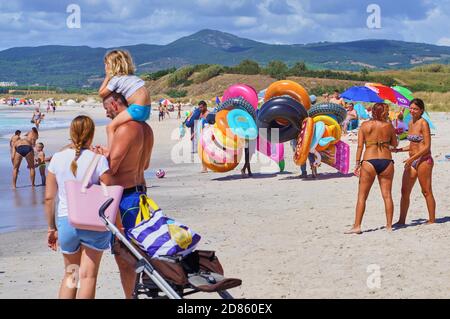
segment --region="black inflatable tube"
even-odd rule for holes
[[[237,109],[235,108],[241,109],[248,112],[252,117],[255,121],[256,119],[256,112],[252,105],[242,97],[237,97],[239,98],[232,98],[227,100],[220,104],[217,110],[217,112],[224,109],[228,110]]]
[[[336,119],[339,124],[341,124],[345,119],[347,115],[347,113],[346,109],[342,106],[338,104],[332,103],[323,103],[312,106],[308,111],[308,116],[313,117],[320,115],[327,115],[331,116]]]
[[[258,128],[267,129],[266,135],[262,129],[260,133],[267,136],[263,136],[269,140],[270,140],[272,134],[271,129],[279,129],[279,142],[283,143],[291,140],[297,138],[300,131],[301,124],[308,114],[303,105],[294,99],[288,96],[282,96],[273,98],[263,104],[258,114],[258,118],[257,122]],[[282,125],[276,122],[277,119],[281,119],[287,121],[289,125]]]

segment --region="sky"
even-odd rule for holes
[[[342,42],[364,39],[390,39],[450,46],[450,0],[309,0],[124,0],[0,0],[0,50],[20,46],[35,46],[52,44],[65,45],[87,45],[93,47],[113,47],[143,43],[164,45],[203,29],[212,29],[230,33],[242,37],[273,44],[299,44],[325,41]],[[375,11],[368,6],[375,5]]]

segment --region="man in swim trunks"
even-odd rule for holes
[[[149,167],[154,140],[153,132],[151,128],[146,122],[129,121],[118,127],[114,134],[114,143],[109,151],[108,158],[110,169],[114,185],[120,185],[125,188],[120,205],[120,219],[117,223],[119,230],[121,227],[125,234],[127,230],[135,226],[136,217],[139,211],[139,195],[147,193],[144,171]],[[120,272],[122,284],[126,298],[132,298],[135,282],[136,275],[135,270],[122,256],[120,245],[115,244],[113,250]],[[120,94],[113,92],[103,99],[103,103],[107,117],[112,119],[122,112],[127,110],[128,105],[126,99]],[[99,152],[105,154],[108,150],[98,147]]]
[[[31,185],[33,188],[35,185],[35,171],[34,156],[34,152],[32,144],[29,139],[25,138],[23,139],[18,139],[12,146],[13,177],[12,185],[13,189],[16,189],[16,184],[20,166],[23,158],[25,158],[27,162],[27,167],[30,171],[30,175]]]

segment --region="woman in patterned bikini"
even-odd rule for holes
[[[420,99],[413,99],[410,104],[410,112],[412,119],[409,125],[409,134],[407,138],[410,142],[409,146],[394,150],[397,152],[404,152],[408,151],[410,157],[404,161],[405,165],[402,182],[402,191],[399,220],[396,225],[399,226],[405,225],[407,215],[410,202],[410,195],[416,181],[418,178],[427,205],[429,216],[428,224],[433,224],[435,221],[435,209],[436,205],[434,196],[432,190],[432,173],[434,162],[431,153],[431,138],[430,129],[428,123],[422,116],[425,110],[424,102]]]

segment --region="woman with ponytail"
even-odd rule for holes
[[[47,239],[49,248],[56,251],[58,242],[63,255],[65,267],[64,277],[59,290],[59,298],[71,299],[78,298],[94,298],[98,271],[103,251],[109,249],[112,233],[83,230],[75,228],[68,222],[68,215],[66,191],[64,185],[65,181],[76,179],[81,180],[95,156],[94,152],[90,150],[95,130],[95,125],[91,118],[84,116],[78,116],[71,122],[70,133],[71,145],[54,155],[49,165],[45,196],[45,207],[48,225]],[[110,184],[109,168],[107,159],[102,156],[97,166],[90,182],[97,185],[100,181],[108,185]],[[55,200],[58,196],[57,215],[55,219]]]

